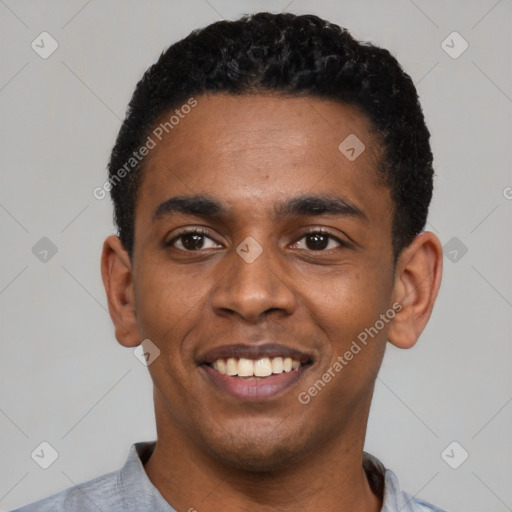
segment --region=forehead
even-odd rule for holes
[[[157,150],[152,152],[151,158],[159,157],[160,150],[177,149],[176,146],[192,144],[199,150],[206,149],[210,152],[215,142],[222,142],[221,146],[215,146],[215,152],[237,154],[240,150],[257,149],[257,145],[270,147],[280,145],[293,149],[297,159],[301,159],[305,150],[311,155],[315,149],[326,157],[338,157],[339,145],[347,136],[354,135],[364,140],[366,157],[378,157],[380,150],[380,145],[372,124],[365,113],[358,107],[337,102],[333,100],[309,96],[296,97],[292,96],[255,94],[237,96],[224,93],[213,94],[209,93],[197,97],[197,106],[178,118],[172,111],[163,113],[153,132],[158,131]],[[328,146],[330,150],[326,155],[324,151]],[[174,112],[182,111],[179,105]],[[168,122],[172,117],[172,127]]]
[[[206,94],[196,97],[197,105],[192,109],[184,109],[179,118],[175,115],[171,124],[164,125],[176,111],[165,113],[150,135],[155,140],[155,146],[146,158],[139,203],[151,202],[155,204],[171,195],[198,194],[214,195],[232,203],[237,201],[241,207],[244,200],[255,200],[258,209],[282,199],[284,195],[303,195],[309,192],[324,194],[337,191],[356,204],[364,199],[382,193],[381,181],[378,177],[377,170],[381,152],[379,141],[368,118],[356,107],[314,97],[288,97],[263,95],[237,96],[226,94]]]

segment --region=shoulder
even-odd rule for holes
[[[448,512],[436,506],[423,500],[414,497],[405,492],[402,493],[408,504],[408,508],[405,510],[412,512]]]
[[[369,481],[370,487],[375,494],[381,497],[383,503],[381,512],[446,512],[446,511],[421,499],[415,497],[402,490],[397,476],[393,471],[385,467],[383,463],[376,457],[366,452],[363,452],[363,466]]]
[[[124,464],[118,471],[114,471],[73,486],[46,498],[17,509],[10,512],[119,512],[149,510],[164,510],[173,512],[153,486],[144,471],[143,463],[150,457],[155,445],[155,441],[133,443]],[[149,501],[153,508],[143,508]]]
[[[383,507],[382,512],[395,512],[395,510],[399,510],[403,512],[447,512],[447,511],[414,496],[400,489],[398,478],[394,472],[389,469],[385,469],[385,491],[384,500],[386,506]]]
[[[117,472],[111,472],[71,487],[46,498],[32,503],[10,512],[72,512],[76,511],[85,512],[92,511],[96,512],[102,509],[102,505],[110,505],[109,511],[114,512],[123,511],[123,504],[118,502],[117,483]]]

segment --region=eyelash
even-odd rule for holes
[[[173,247],[174,242],[187,235],[193,234],[202,235],[210,239],[215,242],[208,232],[200,228],[195,228],[188,230],[184,231],[170,240],[170,241],[165,243],[165,247]],[[350,245],[337,237],[336,237],[329,232],[321,228],[317,228],[309,231],[303,234],[297,241],[301,240],[309,235],[318,234],[326,235],[329,238],[336,241],[341,247],[348,248],[350,247]],[[309,249],[308,252],[326,252],[326,249],[316,250]],[[202,249],[195,250],[178,249],[185,252],[198,252]]]

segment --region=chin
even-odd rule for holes
[[[307,440],[292,434],[280,432],[275,428],[271,430],[259,429],[258,432],[242,431],[227,434],[226,432],[219,438],[205,440],[208,446],[208,450],[215,459],[223,464],[228,465],[238,470],[254,472],[270,472],[288,468],[294,464],[306,450]]]
[[[235,469],[250,472],[274,472],[289,467],[298,456],[297,450],[292,450],[282,447],[271,449],[267,446],[263,446],[259,444],[246,445],[237,450],[232,449],[217,454],[217,458],[222,460],[224,464],[229,465]]]

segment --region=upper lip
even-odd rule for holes
[[[250,344],[234,344],[221,346],[213,348],[205,352],[198,358],[199,364],[209,364],[219,359],[240,358],[254,359],[255,360],[267,357],[269,358],[280,357],[284,358],[289,357],[302,363],[312,362],[312,355],[297,349],[274,343],[265,342],[256,345],[252,343]]]

